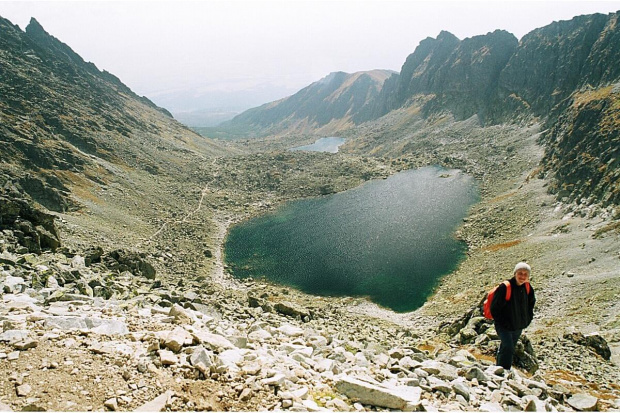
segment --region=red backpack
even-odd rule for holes
[[[483,314],[485,318],[489,319],[493,319],[491,312],[491,304],[493,300],[495,292],[499,286],[492,288],[488,293],[483,305]],[[506,287],[506,292],[505,297],[506,301],[509,301],[511,296],[511,286],[510,281],[507,280],[502,282]],[[528,281],[525,284],[527,294],[529,295],[530,291],[530,285]]]

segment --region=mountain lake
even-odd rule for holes
[[[345,143],[345,139],[338,137],[325,137],[317,140],[312,144],[293,148],[290,150],[297,151],[309,151],[322,152],[337,153],[341,145]]]
[[[262,278],[316,295],[366,297],[381,306],[400,312],[409,312],[421,306],[442,276],[454,270],[465,255],[466,244],[454,238],[454,233],[469,209],[480,198],[474,178],[458,170],[449,170],[434,166],[401,172],[386,179],[369,181],[358,187],[338,194],[289,202],[273,212],[232,226],[225,241],[225,261],[236,278]]]

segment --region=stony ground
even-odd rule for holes
[[[149,175],[119,174],[115,183],[81,192],[82,212],[61,215],[60,227],[64,246],[56,252],[39,255],[22,251],[8,231],[1,234],[2,293],[0,311],[0,409],[82,411],[94,410],[290,410],[294,411],[339,410],[554,410],[620,409],[618,270],[620,238],[613,210],[559,203],[546,193],[547,179],[536,169],[542,152],[537,143],[537,126],[480,128],[469,122],[440,121],[442,142],[432,151],[422,151],[419,143],[422,132],[410,137],[411,123],[401,120],[365,127],[339,155],[273,152],[272,141],[252,144],[268,153],[212,159],[181,184],[161,174],[155,188]],[[426,305],[411,314],[394,314],[360,298],[322,298],[253,280],[240,283],[227,275],[221,248],[227,225],[273,208],[285,200],[340,191],[405,168],[433,163],[461,167],[481,180],[481,202],[473,208],[457,234],[470,245],[468,257],[455,272],[444,277]],[[497,340],[492,327],[472,311],[487,290],[508,276],[515,262],[526,259],[532,266],[537,299],[536,317],[520,356],[524,367],[511,375],[491,365]],[[117,265],[109,253],[116,249],[143,253]],[[101,259],[86,259],[91,247],[102,247]],[[135,270],[141,261],[151,264],[156,274]],[[398,144],[391,146],[381,140],[387,135],[396,135]],[[373,141],[374,157],[360,156]]]

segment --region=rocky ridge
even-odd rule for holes
[[[375,70],[371,71],[353,73],[335,72],[301,90],[292,96],[248,110],[222,125],[215,130],[222,130],[228,134],[250,137],[289,134],[328,134],[353,126],[352,118],[361,108],[378,95],[386,78],[394,72],[385,70]]]

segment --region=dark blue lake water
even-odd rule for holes
[[[337,153],[341,145],[345,143],[345,139],[337,137],[327,137],[316,140],[313,144],[292,148],[291,150],[312,151],[318,152],[322,152]]]
[[[423,304],[441,276],[453,271],[465,254],[465,245],[454,238],[453,234],[470,206],[479,199],[474,179],[456,170],[447,170],[437,167],[427,167],[421,169],[402,172],[384,180],[370,181],[355,189],[329,196],[290,202],[272,213],[239,224],[231,228],[225,242],[225,259],[235,277],[264,277],[277,283],[294,287],[311,294],[343,296],[365,296],[377,304],[401,313],[414,310]]]

